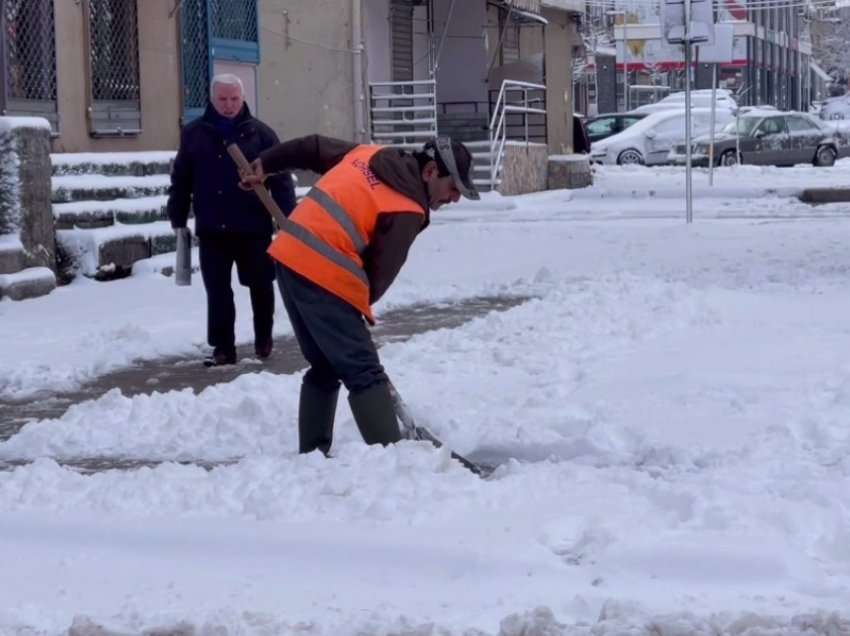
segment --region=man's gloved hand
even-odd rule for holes
[[[250,171],[246,170],[239,170],[240,180],[239,187],[244,190],[252,190],[256,185],[260,185],[264,183],[267,177],[264,171],[261,159],[257,158],[250,165]]]

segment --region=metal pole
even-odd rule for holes
[[[711,101],[710,124],[709,162],[709,186],[713,186],[714,151],[716,116],[716,99],[717,77],[717,70],[718,66],[715,62],[712,69],[712,84]]]
[[[629,96],[628,89],[629,91],[628,76],[628,44],[627,21],[627,13],[625,8],[622,13],[623,17],[623,43],[624,41],[623,62],[624,90],[624,112],[629,111]]]
[[[684,5],[685,32],[684,36],[685,58],[685,103],[686,165],[686,223],[690,224],[693,220],[692,197],[692,175],[691,104],[691,35],[690,30],[691,0],[685,0]]]

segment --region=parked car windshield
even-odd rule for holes
[[[738,133],[745,136],[750,135],[757,124],[762,119],[759,117],[744,117],[739,119],[736,121],[731,121],[723,127],[722,132],[729,134],[736,134],[736,123],[738,128]]]

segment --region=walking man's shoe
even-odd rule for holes
[[[236,353],[235,348],[220,348],[216,347],[210,356],[204,359],[204,366],[209,367],[232,365],[236,363]]]
[[[269,358],[272,352],[273,348],[273,342],[272,338],[267,340],[259,340],[255,341],[255,354],[259,359],[264,360]]]

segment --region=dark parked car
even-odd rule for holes
[[[831,166],[844,148],[837,133],[809,114],[799,112],[751,111],[740,116],[737,121],[729,122],[715,137],[713,154],[715,165],[729,166],[739,163],[780,166],[810,163],[816,166]],[[707,134],[693,139],[692,164],[706,166],[709,160],[710,138]],[[685,163],[685,145],[678,145],[671,151],[670,160],[675,163]],[[736,126],[740,140],[736,143]],[[740,156],[736,153],[739,142]]]
[[[616,113],[604,114],[589,118],[584,123],[586,131],[591,143],[595,142],[621,132],[648,115],[650,113]]]

